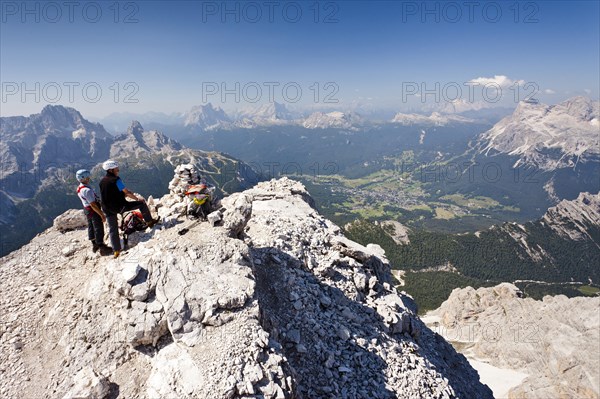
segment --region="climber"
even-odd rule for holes
[[[207,216],[211,211],[213,204],[213,194],[215,190],[215,187],[210,187],[205,183],[189,186],[185,194],[190,200],[190,201],[187,207],[187,211],[188,217],[195,218],[201,218],[206,220]]]
[[[104,228],[103,223],[107,220],[101,209],[99,198],[89,184],[91,179],[91,175],[89,171],[85,169],[81,169],[76,172],[76,178],[80,183],[77,189],[77,194],[83,205],[88,225],[88,237],[92,243],[92,249],[95,254],[99,249],[102,256],[112,253],[112,249],[104,244]]]
[[[153,227],[160,219],[153,219],[146,203],[144,199],[138,197],[132,192],[126,188],[119,176],[119,166],[117,162],[113,160],[108,160],[103,163],[102,167],[106,172],[106,176],[101,180],[100,185],[102,204],[103,210],[106,212],[109,229],[109,235],[115,258],[119,256],[121,249],[118,227],[117,215],[124,212],[136,209],[140,210],[148,227]],[[135,201],[127,201],[126,197],[133,199]]]

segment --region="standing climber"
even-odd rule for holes
[[[88,225],[88,237],[92,242],[92,249],[94,253],[100,250],[101,255],[107,255],[112,252],[112,249],[104,244],[104,228],[103,223],[107,220],[101,209],[98,196],[89,184],[91,179],[91,175],[89,171],[85,169],[81,169],[76,172],[76,178],[80,183],[77,189],[77,194],[83,205]]]
[[[117,162],[113,160],[106,160],[102,166],[106,173],[105,177],[100,182],[101,197],[103,210],[105,211],[109,229],[109,235],[115,258],[118,257],[121,251],[121,246],[118,228],[117,214],[136,209],[140,210],[148,227],[153,227],[158,221],[158,219],[153,219],[146,203],[143,198],[140,198],[126,188],[119,176],[119,166]],[[133,199],[135,201],[127,201],[126,197]]]

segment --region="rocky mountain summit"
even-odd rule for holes
[[[159,199],[147,199],[152,212],[163,215],[163,224],[130,237],[130,248],[115,260],[93,254],[88,243],[80,211],[71,210],[55,221],[55,226],[38,235],[31,243],[1,259],[0,312],[4,315],[0,335],[0,393],[1,397],[126,398],[440,398],[489,398],[493,396],[464,358],[420,321],[411,298],[392,287],[389,265],[381,248],[375,245],[362,246],[345,238],[338,228],[312,208],[313,201],[301,184],[286,178],[260,183],[252,189],[226,197],[205,223],[183,220],[182,194],[174,191]]]
[[[470,287],[454,290],[448,299],[436,310],[428,314],[428,318],[437,317],[445,332],[446,338],[454,340],[464,354],[473,360],[490,364],[500,369],[517,371],[521,374],[517,380],[509,383],[508,398],[598,398],[600,394],[600,378],[598,374],[600,354],[599,342],[600,332],[600,297],[590,298],[579,297],[571,298],[561,295],[544,297],[542,301],[525,298],[517,287],[507,282],[494,287],[474,289]],[[501,373],[497,371],[489,378],[499,380]]]
[[[193,106],[184,116],[185,117],[184,126],[190,126],[197,127],[204,130],[209,130],[221,128],[229,126],[232,122],[231,120],[220,107],[214,107],[210,102],[205,105]]]

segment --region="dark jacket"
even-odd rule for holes
[[[114,214],[120,213],[126,203],[126,200],[124,192],[120,191],[117,186],[117,181],[121,179],[108,171],[106,175],[99,183],[101,194],[102,207],[105,213]]]

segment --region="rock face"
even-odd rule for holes
[[[285,178],[266,182],[222,200],[221,221],[215,228],[208,222],[180,221],[175,193],[150,201],[153,212],[163,213],[163,224],[130,237],[131,248],[116,259],[103,258],[87,249],[85,229],[62,232],[52,228],[37,236],[31,243],[1,259],[0,313],[4,315],[0,339],[0,396],[5,397],[95,397],[97,391],[110,397],[173,398],[471,398],[492,398],[491,390],[480,383],[477,374],[449,344],[422,324],[410,297],[397,293],[390,283],[390,269],[382,249],[374,244],[364,247],[345,238],[338,227],[318,214],[311,204],[311,198],[300,183]],[[60,251],[64,246],[74,250],[67,259]]]
[[[593,235],[592,227],[596,227],[597,230],[600,225],[600,193],[592,194],[586,192],[579,195],[577,199],[571,201],[563,200],[556,206],[549,209],[541,220],[545,223],[561,236],[571,240],[580,240],[585,239],[596,240]],[[600,246],[600,242],[596,244]]]
[[[600,394],[599,362],[600,356],[598,341],[600,334],[600,298],[545,296],[541,302],[523,297],[517,287],[507,282],[494,287],[474,289],[470,287],[454,290],[447,301],[428,315],[439,316],[442,325],[452,331],[451,335],[461,341],[462,352],[472,353],[472,358],[482,360],[499,368],[515,370],[528,375],[520,384],[509,391],[509,398],[598,398]]]
[[[59,231],[64,232],[88,226],[87,225],[87,220],[83,210],[79,209],[78,210],[72,209],[62,214],[55,218],[53,225],[55,229]]]

